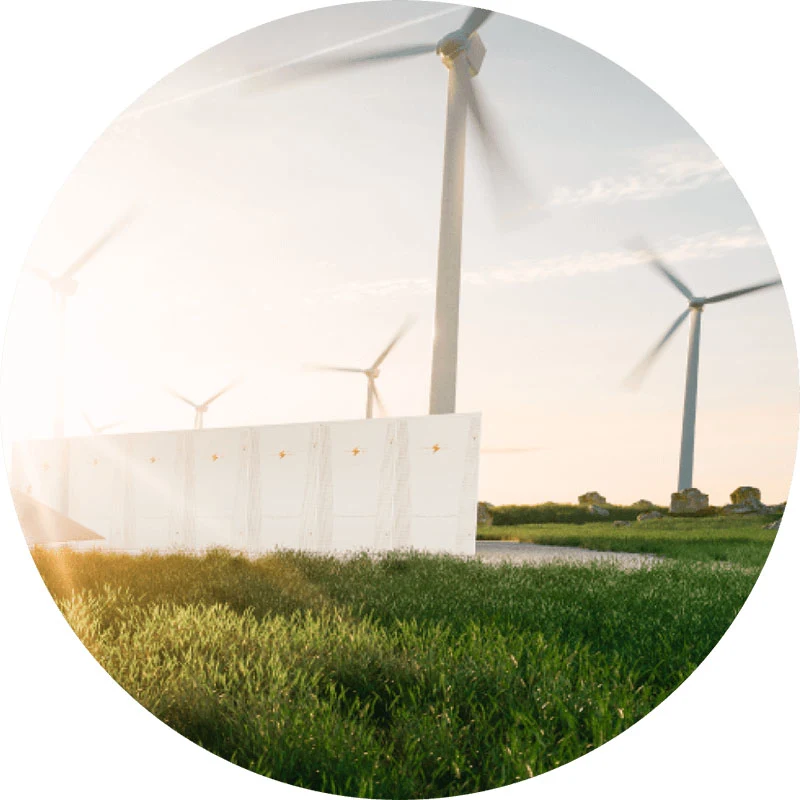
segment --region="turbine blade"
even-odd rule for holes
[[[629,388],[637,388],[641,383],[646,373],[654,363],[660,352],[686,319],[692,310],[689,308],[682,312],[669,328],[664,335],[649,352],[629,375],[624,382]]]
[[[416,321],[414,317],[409,317],[404,323],[392,339],[373,364],[371,369],[374,369],[380,366],[395,346],[407,333]]]
[[[370,382],[370,388],[373,394],[374,399],[376,402],[380,412],[383,417],[387,417],[388,413],[385,405],[379,392],[378,392],[375,380],[371,379]]]
[[[688,300],[693,300],[694,296],[690,289],[674,274],[643,240],[639,239],[630,242],[628,247],[632,250],[642,252],[649,258],[651,266],[655,269],[668,281]]]
[[[94,425],[86,412],[81,412],[83,418],[90,430],[92,434],[97,434],[98,430]]]
[[[208,406],[211,403],[227,392],[241,384],[242,380],[241,378],[237,378],[231,382],[221,390],[215,394],[210,397],[199,405],[202,407]]]
[[[492,11],[477,8],[473,8],[464,23],[460,29],[467,37],[477,31],[493,13]]]
[[[489,174],[499,221],[505,221],[515,218],[519,219],[521,213],[537,207],[534,196],[523,177],[520,169],[514,168],[497,136],[497,129],[475,82],[462,58],[454,61],[454,68],[458,70],[459,80],[463,85],[469,108],[479,134]]]
[[[774,280],[753,285],[737,290],[715,295],[705,299],[705,303],[715,303],[766,289],[775,286],[779,285],[783,282],[779,279]]]
[[[101,433],[111,429],[117,427],[123,423],[123,421],[118,421],[110,423],[97,427],[97,433]]]
[[[107,243],[117,235],[131,222],[135,215],[135,211],[131,209],[111,226],[87,251],[70,266],[64,272],[60,277],[71,277],[87,264]]]
[[[332,371],[339,372],[360,373],[364,374],[365,370],[360,368],[350,368],[316,364],[318,365],[307,365],[305,369],[316,371]]]
[[[174,397],[186,403],[196,409],[198,408],[197,404],[196,404],[184,396],[178,393],[174,390],[169,387],[164,386],[164,390]]]
[[[369,51],[345,56],[318,57],[287,66],[265,74],[255,74],[245,85],[246,91],[259,91],[281,87],[294,82],[347,71],[361,66],[390,62],[436,52],[436,45],[431,43],[421,43],[413,45],[389,49]]]
[[[51,284],[55,277],[49,273],[41,269],[34,267],[29,270],[30,273],[44,281]]]

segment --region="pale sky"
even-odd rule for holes
[[[366,385],[362,376],[306,372],[309,361],[367,367],[410,313],[419,321],[386,362],[378,384],[392,415],[419,415],[427,412],[447,73],[435,54],[319,78],[257,93],[235,78],[394,27],[393,31],[339,51],[345,53],[435,41],[462,23],[467,10],[443,5],[392,2],[335,7],[287,18],[249,31],[201,55],[152,88],[97,140],[55,199],[24,264],[59,274],[133,204],[141,210],[131,225],[76,276],[81,284],[67,311],[67,435],[84,435],[83,409],[98,424],[125,419],[121,432],[191,427],[194,412],[162,391],[165,382],[199,402],[241,373],[247,381],[210,407],[207,427],[355,418],[363,416]],[[545,215],[521,207],[516,229],[499,228],[475,130],[468,131],[457,411],[482,411],[485,448],[539,448],[531,452],[482,457],[480,498],[494,503],[568,501],[593,488],[613,502],[667,501],[676,484],[688,327],[677,333],[638,392],[625,391],[621,381],[685,306],[681,296],[626,249],[626,241],[642,236],[698,294],[713,294],[776,277],[776,266],[750,209],[725,169],[684,120],[634,77],[575,42],[527,22],[495,14],[480,31],[488,52],[477,80],[511,157],[527,178]],[[766,501],[785,500],[794,462],[798,412],[796,351],[784,293],[779,289],[706,308],[703,319],[695,482],[719,504],[740,484],[761,486]],[[48,436],[52,427],[53,319],[49,287],[29,275],[21,276],[10,320],[2,376],[2,439]]]

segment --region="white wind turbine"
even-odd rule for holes
[[[236,379],[230,383],[221,390],[210,397],[203,402],[198,404],[178,393],[169,387],[165,387],[165,390],[174,397],[184,402],[195,409],[195,414],[193,428],[196,430],[203,430],[203,424],[204,414],[208,411],[210,404],[216,400],[221,396],[237,386],[241,383],[241,379]]]
[[[493,127],[471,81],[479,72],[486,50],[477,32],[491,15],[491,11],[473,8],[460,28],[435,43],[427,43],[356,54],[352,56],[312,58],[278,72],[279,82],[345,70],[356,67],[436,53],[448,69],[447,103],[435,311],[435,318],[429,410],[432,415],[455,412],[462,242],[466,119],[469,110],[478,129],[491,169],[497,195],[516,184],[519,189],[524,188],[518,176],[511,171],[493,132]]]
[[[650,253],[651,265],[682,294],[688,303],[688,307],[677,318],[662,337],[632,372],[626,382],[637,387],[665,345],[690,315],[691,323],[688,354],[678,482],[678,492],[693,487],[693,471],[700,344],[701,316],[705,306],[725,301],[766,289],[781,284],[779,279],[751,285],[740,289],[706,297],[695,296],[687,286],[658,258]]]
[[[83,418],[90,430],[93,436],[102,434],[103,433],[122,424],[122,421],[118,421],[99,426],[94,424],[86,412],[82,412]]]
[[[66,364],[65,357],[66,311],[67,300],[77,292],[78,283],[74,276],[113,238],[120,233],[122,229],[128,225],[135,214],[131,211],[117,221],[79,258],[62,273],[55,276],[38,268],[32,268],[30,272],[50,285],[52,291],[55,314],[57,322],[56,340],[55,391],[54,438],[64,438],[64,391]]]
[[[367,368],[330,366],[326,365],[314,365],[309,368],[322,371],[346,372],[363,374],[367,380],[366,418],[370,420],[373,416],[373,407],[376,403],[382,415],[387,416],[386,408],[376,386],[376,381],[380,374],[380,367],[394,348],[413,325],[414,319],[408,319],[400,328],[392,339],[371,365]]]

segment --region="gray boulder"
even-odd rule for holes
[[[486,502],[480,501],[477,506],[477,524],[480,525],[491,526],[493,523],[493,510],[494,506],[491,504]]]
[[[708,495],[695,488],[688,488],[680,492],[671,494],[670,513],[678,514],[695,513],[705,510],[709,508],[709,500]]]
[[[653,511],[644,512],[637,515],[637,521],[644,522],[657,519],[662,518],[662,514],[656,510],[651,510]]]
[[[760,489],[748,486],[740,486],[730,494],[731,505],[741,505],[748,504],[757,507],[762,506]]]
[[[629,521],[623,520],[615,520],[613,523],[614,527],[618,527],[619,528],[624,527],[628,527],[632,525],[633,524]]]
[[[763,526],[763,529],[768,530],[778,530],[780,526],[780,520],[776,520]]]
[[[578,504],[582,506],[590,506],[594,505],[601,506],[607,504],[606,498],[595,491],[590,491],[578,497]]]
[[[723,515],[730,515],[749,514],[754,513],[755,509],[751,506],[747,504],[730,504],[722,507],[721,511]]]

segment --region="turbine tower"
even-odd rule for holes
[[[376,381],[381,372],[380,367],[397,344],[405,335],[413,324],[413,318],[409,318],[401,327],[392,339],[372,364],[368,368],[331,366],[325,365],[312,365],[311,369],[323,371],[346,372],[363,374],[367,380],[366,418],[370,420],[373,416],[373,408],[376,403],[383,416],[387,416],[387,410],[377,389]]]
[[[432,356],[429,413],[434,414],[454,413],[455,409],[457,369],[463,216],[466,122],[468,111],[476,124],[490,167],[497,200],[510,188],[522,189],[527,194],[517,171],[511,170],[494,133],[489,116],[473,85],[473,78],[479,73],[485,54],[485,48],[477,32],[491,15],[491,11],[473,8],[460,28],[435,43],[425,43],[357,54],[352,56],[311,58],[278,71],[278,83],[423,55],[437,53],[448,70],[447,103],[438,254],[433,351]]]
[[[53,297],[54,308],[57,324],[55,348],[56,352],[55,383],[54,438],[59,439],[64,437],[64,390],[66,366],[65,359],[66,309],[68,299],[76,293],[79,285],[75,276],[110,240],[120,233],[123,228],[127,226],[133,217],[134,212],[130,211],[115,223],[79,258],[61,274],[55,276],[38,268],[32,268],[30,272],[50,285]]]
[[[216,400],[221,396],[237,386],[241,383],[241,378],[233,381],[218,392],[199,404],[194,403],[193,401],[178,393],[169,387],[165,387],[165,390],[174,397],[193,407],[195,411],[193,430],[203,430],[203,426],[204,414],[208,411],[210,404]]]
[[[650,253],[650,264],[688,301],[688,306],[677,318],[662,337],[627,378],[629,385],[638,386],[666,344],[690,315],[691,317],[682,428],[678,486],[678,492],[693,487],[693,471],[700,345],[701,322],[702,314],[706,305],[715,304],[769,288],[781,284],[779,279],[751,285],[740,289],[706,297],[695,296],[689,288],[658,258]]]

